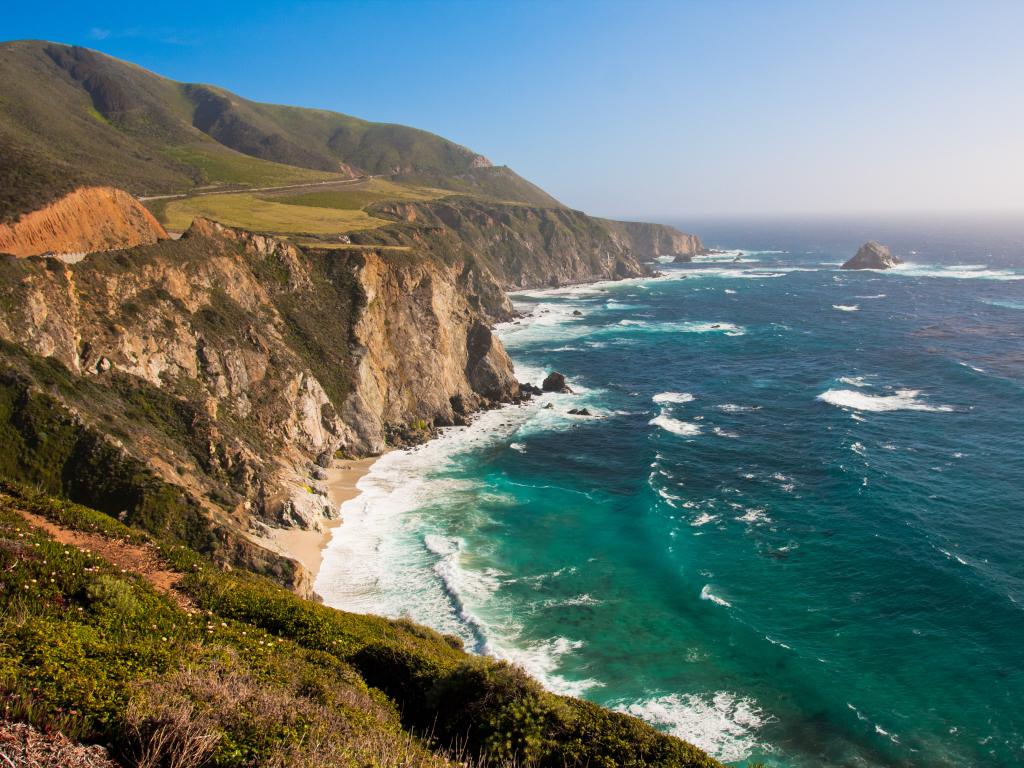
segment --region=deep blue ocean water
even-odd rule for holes
[[[664,277],[515,295],[526,317],[499,330],[522,379],[538,383],[547,370],[563,371],[576,391],[493,412],[418,449],[387,454],[361,483],[363,495],[346,506],[317,584],[328,605],[405,616],[462,636],[471,648],[519,662],[551,688],[628,711],[735,764],[758,758],[773,766],[1010,766],[1024,764],[1024,236],[1017,230],[961,222],[877,223],[868,232],[856,223],[710,222],[698,228],[708,244],[734,250],[687,265],[662,265]],[[890,272],[840,272],[837,267],[869,235],[884,238],[911,264]],[[594,418],[567,415],[572,407],[587,407]]]

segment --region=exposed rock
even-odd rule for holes
[[[550,372],[542,383],[542,388],[543,392],[571,393],[573,391],[568,386],[564,375],[558,372]]]
[[[544,411],[545,410],[552,410],[554,407],[552,403],[548,403],[543,406]]]
[[[592,413],[588,409],[584,408],[576,409],[575,408],[568,411],[569,415],[582,416],[592,416]]]
[[[841,269],[889,269],[899,264],[903,261],[892,254],[889,248],[874,241],[869,241],[860,247],[855,256],[850,259],[842,265]]]
[[[684,233],[671,226],[641,222],[625,222],[606,220],[601,220],[612,232],[617,241],[629,249],[637,259],[651,261],[664,256],[674,256],[674,262],[690,262],[693,256],[705,252],[699,236]]]
[[[83,187],[75,190],[43,208],[23,215],[12,224],[0,224],[0,253],[10,253],[20,257],[44,254],[79,254],[127,248],[143,244],[150,244],[169,237],[163,228],[142,204],[126,192],[112,187]]]
[[[489,273],[464,263],[428,258],[391,258],[370,249],[312,252],[268,236],[239,231],[200,218],[182,239],[111,254],[96,254],[80,264],[6,256],[0,287],[0,337],[35,356],[53,358],[106,393],[98,400],[82,381],[59,393],[65,404],[101,433],[117,430],[125,450],[202,506],[234,539],[225,542],[225,558],[236,557],[296,588],[308,589],[309,578],[296,565],[283,567],[249,526],[250,520],[315,529],[331,510],[322,494],[307,494],[311,466],[328,467],[337,451],[356,457],[380,452],[388,445],[413,445],[432,437],[438,425],[463,424],[474,411],[521,397],[510,360],[484,318],[504,311],[506,298]],[[5,354],[2,361],[32,376],[32,368]],[[129,390],[145,408],[118,400]]]
[[[574,316],[581,316],[584,314],[579,310],[574,310],[572,314]]]
[[[367,210],[376,217],[395,220],[401,224],[351,234],[353,242],[410,245],[441,255],[447,261],[455,257],[474,268],[478,277],[487,276],[494,287],[507,289],[546,287],[600,280],[647,276],[651,271],[639,261],[632,248],[630,235],[612,228],[612,223],[564,208],[546,208],[486,203],[476,200],[461,199],[427,202],[386,202],[372,206]],[[492,291],[482,284],[475,289],[490,319],[510,320],[513,316],[512,306],[501,291]],[[414,221],[417,228],[408,227]]]

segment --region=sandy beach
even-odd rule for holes
[[[339,520],[323,520],[324,531],[320,532],[311,530],[287,529],[273,529],[272,538],[285,553],[302,563],[315,579],[322,562],[324,549],[330,540],[333,529],[343,521]],[[332,505],[337,508],[360,493],[356,487],[358,482],[369,470],[378,457],[369,457],[364,459],[336,461],[330,468],[326,469],[327,477],[325,482]]]

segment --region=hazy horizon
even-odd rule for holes
[[[177,80],[213,83],[255,100],[331,109],[372,120],[406,124],[439,133],[512,168],[572,207],[600,215],[636,218],[849,215],[967,211],[1024,212],[1024,145],[1018,131],[1024,120],[1024,51],[1015,37],[1024,24],[1024,6],[1018,3],[874,2],[846,5],[804,2],[505,3],[372,2],[309,3],[297,11],[278,3],[83,6],[61,3],[43,17],[28,8],[9,11],[5,38],[45,38],[92,47]]]

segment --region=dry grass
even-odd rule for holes
[[[276,671],[272,681],[259,678],[227,648],[221,656],[205,666],[185,668],[143,686],[128,708],[128,758],[136,768],[198,768],[215,755],[219,747],[232,748],[222,742],[222,734],[251,731],[253,742],[260,742],[260,765],[269,768],[331,768],[342,765],[365,765],[380,768],[432,768],[452,764],[430,752],[421,741],[401,730],[395,713],[356,684],[348,685],[335,678],[329,690],[322,690],[303,675],[300,667]]]
[[[109,758],[104,747],[93,745],[87,746],[70,741],[59,733],[44,733],[26,724],[0,721],[0,765],[4,768],[120,768]]]

